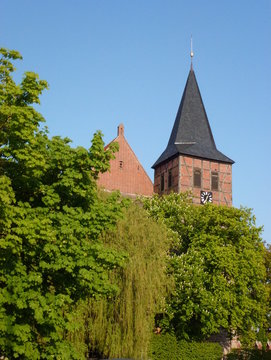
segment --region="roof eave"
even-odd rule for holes
[[[211,161],[219,163],[228,164],[234,165],[235,161],[229,158],[224,155],[227,159],[224,160],[215,158],[215,157],[202,156],[183,152],[177,152],[177,153],[167,158],[160,161],[158,159],[151,168],[155,170],[158,166],[160,166],[165,163],[173,159],[178,156],[186,156],[203,160]]]

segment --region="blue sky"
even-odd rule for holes
[[[34,71],[50,83],[50,90],[43,94],[39,110],[45,118],[51,134],[71,137],[74,145],[89,147],[92,136],[97,129],[101,129],[106,143],[115,138],[118,124],[124,122],[126,138],[149,175],[153,179],[152,165],[165,148],[171,131],[190,67],[190,36],[193,35],[194,59],[194,69],[218,150],[236,161],[233,167],[233,203],[235,207],[244,206],[253,208],[259,226],[264,225],[263,239],[271,244],[271,163],[270,159],[271,113],[271,0],[265,0],[207,0],[184,1],[180,0],[35,0],[0,0],[0,46],[21,51],[24,59],[17,67],[16,79],[20,79],[24,71]]]

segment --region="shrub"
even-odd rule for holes
[[[222,347],[218,343],[198,342],[190,342],[183,340],[177,342],[175,335],[171,334],[167,334],[158,336],[154,335],[151,344],[150,358],[154,360],[169,360],[167,359],[176,360],[220,360],[222,356]]]
[[[151,342],[151,346],[150,353],[151,359],[158,360],[167,360],[169,359],[174,360],[179,360],[178,351],[179,353],[178,344],[175,336],[176,335],[167,333],[168,334],[162,335],[154,335]]]
[[[180,341],[178,345],[179,351],[179,356],[178,360],[220,360],[222,356],[223,350],[222,352],[222,348],[218,343],[198,342],[188,342],[184,340]]]
[[[243,350],[234,350],[229,354],[225,357],[225,360],[270,360],[271,358],[271,352],[269,351],[259,350],[253,349],[245,349]]]

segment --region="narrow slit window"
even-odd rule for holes
[[[218,190],[219,186],[219,176],[217,172],[212,172],[211,177],[211,189],[214,190]]]
[[[194,172],[194,187],[201,187],[201,170],[199,169],[195,169]]]
[[[172,186],[172,172],[170,169],[168,172],[168,188],[171,188]]]
[[[161,191],[164,191],[164,174],[165,173],[161,174],[160,183],[160,187]]]
[[[123,161],[119,161],[119,168],[122,169],[123,169],[123,164],[124,166]]]

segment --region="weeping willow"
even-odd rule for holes
[[[127,254],[127,263],[124,269],[115,271],[112,275],[112,281],[118,285],[119,293],[115,298],[97,300],[89,299],[80,307],[77,321],[82,320],[82,329],[76,337],[81,339],[91,352],[112,358],[121,357],[131,357],[135,359],[146,359],[150,341],[154,328],[154,322],[155,314],[163,310],[166,294],[170,287],[171,282],[166,273],[166,266],[169,241],[166,231],[163,226],[151,220],[140,206],[133,204],[127,211],[123,220],[118,223],[116,231],[104,234],[102,239],[105,244]]]

